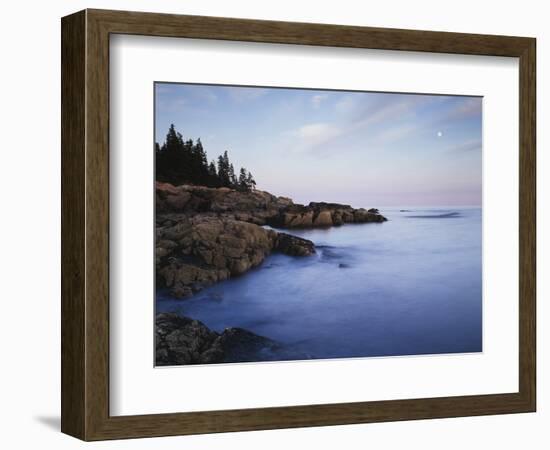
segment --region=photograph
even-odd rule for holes
[[[476,353],[482,351],[482,96],[403,93],[155,82],[154,86],[155,142],[155,366]]]

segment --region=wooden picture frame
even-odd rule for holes
[[[99,10],[87,10],[62,18],[62,422],[62,432],[86,440],[98,440],[299,427],[526,412],[536,411],[535,250],[536,237],[535,163],[535,39],[528,38],[344,26]],[[376,49],[514,57],[519,58],[520,99],[519,104],[520,131],[519,150],[520,171],[519,234],[520,249],[519,268],[519,391],[514,393],[265,408],[130,416],[109,416],[109,35],[118,33],[139,35]]]

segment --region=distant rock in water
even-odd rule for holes
[[[227,328],[220,334],[211,330],[200,321],[170,313],[163,313],[156,316],[156,366],[244,362],[255,361],[265,361],[287,359],[308,359],[308,356],[302,353],[293,351],[274,341],[241,328]]]
[[[348,223],[380,223],[388,220],[375,209],[355,209],[348,205],[313,202],[306,206],[294,203],[288,198],[275,196],[263,191],[239,191],[227,188],[212,188],[186,185],[178,186],[156,182],[156,243],[155,248],[156,282],[158,288],[167,288],[175,298],[187,298],[205,287],[232,277],[241,275],[255,267],[259,266],[270,253],[279,252],[292,256],[306,257],[315,253],[315,247],[312,241],[263,227],[265,225],[282,228],[309,228],[338,226]]]
[[[312,241],[308,240],[284,233],[278,233],[274,245],[274,249],[288,255],[295,256],[307,256],[311,255],[315,253],[315,247]]]
[[[328,262],[333,262],[341,260],[348,256],[344,255],[341,248],[331,246],[321,245],[318,248],[320,252],[321,260]]]
[[[373,208],[368,210],[362,208],[355,209],[348,205],[344,205],[332,203],[316,202],[312,202],[306,206],[297,204],[293,204],[285,207],[278,214],[273,216],[268,219],[269,224],[279,227],[286,228],[323,228],[335,226],[340,226],[346,223],[379,223],[388,220],[378,212],[378,210]]]
[[[451,212],[449,213],[436,214],[426,215],[415,215],[407,216],[405,217],[412,218],[416,218],[437,219],[457,218],[461,217],[461,214],[457,212]]]

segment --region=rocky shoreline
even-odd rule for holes
[[[156,366],[228,363],[298,359],[309,359],[307,354],[287,348],[281,344],[266,337],[260,336],[241,328],[227,328],[221,334],[211,330],[200,321],[170,313],[161,313],[156,316],[155,339],[156,350],[155,354]]]
[[[155,256],[157,288],[168,289],[172,296],[178,298],[189,297],[205,287],[232,277],[240,275],[261,264],[270,253],[279,252],[292,256],[308,256],[315,253],[314,243],[306,239],[273,230],[264,226],[290,229],[331,227],[351,223],[380,223],[388,220],[375,209],[355,209],[348,205],[312,202],[308,205],[296,204],[289,198],[275,196],[265,191],[242,191],[226,188],[211,188],[187,185],[178,186],[156,182],[156,235]]]

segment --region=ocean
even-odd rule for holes
[[[308,257],[293,257],[280,254],[272,254],[257,268],[239,277],[209,287],[187,300],[176,300],[161,292],[157,292],[157,312],[173,311],[201,321],[213,330],[221,332],[227,327],[240,327],[282,343],[313,359],[482,352],[482,216],[480,208],[424,207],[379,208],[388,221],[383,223],[351,224],[325,229],[301,230],[280,230],[314,241],[318,254]]]

